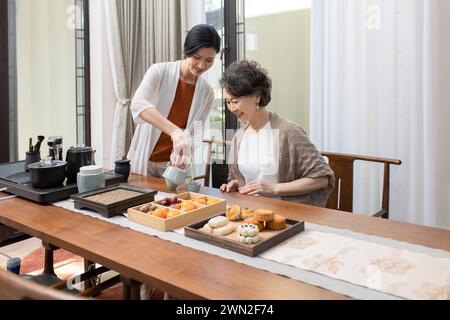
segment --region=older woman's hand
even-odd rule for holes
[[[271,185],[266,183],[262,181],[252,181],[240,189],[240,193],[243,194],[255,196],[266,196],[270,197],[276,195],[276,190],[275,185]]]
[[[228,183],[229,184],[224,184],[220,187],[220,191],[223,192],[227,192],[227,193],[231,192],[235,192],[239,191],[239,186],[240,188],[239,181],[237,180],[233,180]]]

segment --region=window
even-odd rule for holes
[[[281,1],[271,0],[245,0],[245,45],[244,56],[239,57],[258,61],[263,67],[267,68],[273,83],[272,96],[272,101],[269,106],[270,110],[278,113],[283,117],[295,122],[309,132],[310,64],[310,16],[311,0],[285,0]]]
[[[36,144],[38,135],[43,135],[47,138],[51,136],[63,136],[65,149],[78,144],[89,143],[89,113],[89,72],[89,57],[85,58],[89,48],[85,45],[88,41],[87,6],[89,0],[8,0],[8,30],[9,70],[9,124],[9,162],[24,159],[31,137]],[[44,157],[48,154],[43,145],[40,156]]]

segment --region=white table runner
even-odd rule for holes
[[[306,223],[304,232],[253,258],[196,240],[184,236],[184,229],[178,229],[173,232],[162,232],[130,221],[124,216],[117,216],[108,219],[92,211],[75,209],[72,201],[62,201],[53,205],[95,218],[179,244],[284,276],[358,299],[450,299],[450,252],[433,249],[385,238],[376,237],[354,232]],[[159,193],[156,199],[170,195]]]

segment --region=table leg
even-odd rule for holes
[[[140,300],[140,289],[141,283],[138,282],[134,280],[121,276],[121,280],[123,284],[123,299],[126,300]]]
[[[56,276],[54,269],[54,251],[59,249],[59,248],[47,242],[42,241],[42,244],[45,249],[45,255],[44,270],[44,274],[47,274]]]

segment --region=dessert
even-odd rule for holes
[[[219,199],[211,198],[207,198],[207,205],[215,204],[216,203],[220,201]]]
[[[253,224],[248,224],[244,223],[238,227],[238,236],[250,237],[254,237],[259,234],[259,231],[258,226],[257,226]]]
[[[257,226],[260,232],[264,230],[264,222],[261,222],[257,220],[255,216],[253,216],[244,220],[244,223],[251,224],[253,224]]]
[[[246,208],[241,210],[240,218],[243,220],[244,220],[255,215],[255,214],[254,210]]]
[[[238,236],[239,241],[240,243],[249,244],[255,244],[259,242],[259,236],[257,235],[253,237]]]
[[[286,228],[286,218],[280,215],[275,215],[273,220],[266,223],[266,227],[270,230],[279,231],[277,230],[282,230]]]
[[[205,205],[207,205],[207,199],[205,198],[198,198],[192,201],[198,204]]]
[[[226,217],[231,221],[236,221],[240,219],[241,210],[239,206],[237,205],[232,205],[226,212]]]
[[[233,232],[234,230],[234,226],[230,223],[227,222],[227,224],[223,226],[216,228],[213,229],[213,233],[220,236],[224,236],[229,234]]]
[[[181,207],[180,210],[186,212],[192,211],[198,208],[197,207],[197,206],[189,200],[190,201],[185,201],[181,203]]]
[[[180,212],[175,210],[171,210],[167,215],[167,217],[168,219],[179,215],[181,214]]]
[[[179,203],[175,204],[170,205],[170,208],[177,209],[177,210],[181,210],[182,208],[181,204]]]
[[[218,228],[224,226],[229,223],[228,219],[226,217],[222,216],[217,216],[219,217],[215,217],[209,220],[208,225],[212,228]]]
[[[213,231],[214,229],[210,227],[208,223],[204,225],[200,230],[201,231],[207,233],[213,233]]]
[[[151,206],[148,204],[143,205],[140,209],[140,212],[147,213],[151,210]]]
[[[181,201],[177,199],[177,198],[175,195],[174,197],[168,198],[163,199],[158,202],[160,205],[168,207],[181,203]]]
[[[238,227],[238,232],[237,236],[240,243],[249,244],[255,244],[259,242],[259,230],[257,225],[245,223]]]
[[[274,213],[272,210],[258,209],[260,210],[256,210],[255,215],[257,220],[261,222],[265,222],[272,221],[274,218]]]
[[[152,215],[163,219],[166,219],[169,212],[169,209],[167,208],[158,208],[153,211]]]

